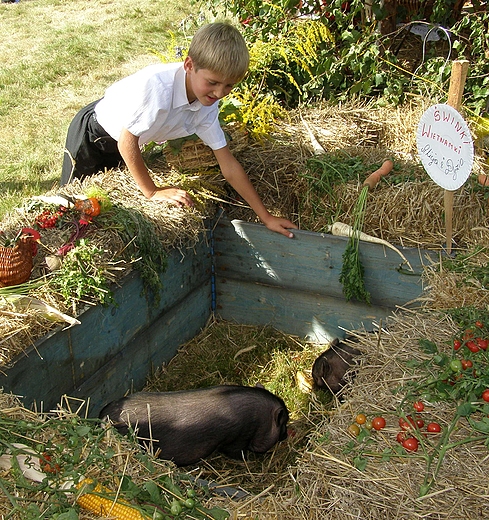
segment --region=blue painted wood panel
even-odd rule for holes
[[[294,239],[290,239],[269,231],[264,226],[237,221],[230,222],[223,220],[214,229],[215,248],[217,252],[215,265],[218,312],[222,318],[249,324],[269,324],[285,332],[320,342],[344,335],[342,328],[352,329],[362,327],[372,329],[372,322],[386,318],[396,306],[403,306],[421,295],[422,291],[421,271],[425,253],[415,249],[403,249],[403,254],[408,258],[416,274],[405,274],[399,271],[402,260],[395,252],[378,245],[361,242],[360,247],[361,260],[365,270],[365,285],[371,296],[371,305],[345,300],[342,285],[339,280],[347,238],[296,230]]]
[[[29,406],[34,402],[42,403],[45,409],[55,406],[63,394],[73,395],[74,390],[82,387],[85,381],[101,370],[129,344],[147,343],[148,348],[142,349],[151,360],[151,348],[172,355],[181,343],[181,330],[175,336],[167,335],[168,341],[154,342],[142,338],[161,337],[162,331],[152,327],[157,323],[163,326],[167,312],[173,317],[173,321],[167,325],[178,330],[177,322],[180,318],[188,330],[187,337],[191,337],[197,333],[211,313],[210,282],[211,272],[211,260],[207,241],[203,239],[193,250],[189,250],[184,257],[176,250],[169,255],[167,269],[161,276],[163,285],[160,302],[156,305],[144,296],[142,282],[137,271],[128,275],[114,291],[115,304],[106,307],[100,306],[89,307],[79,318],[82,324],[63,330],[59,329],[36,343],[35,347],[26,348],[26,352],[15,359],[12,367],[0,372],[0,387],[23,397],[24,405]],[[196,305],[187,298],[189,294],[201,287],[199,303],[201,308],[189,310],[189,315],[200,316],[200,320],[190,321],[186,318],[186,304]],[[180,310],[177,320],[174,309],[179,306]]]
[[[179,346],[190,340],[204,328],[209,318],[210,312],[210,284],[206,283],[187,294],[185,299],[167,310],[148,327],[124,346],[106,363],[96,371],[78,387],[71,391],[70,396],[82,399],[90,398],[90,411],[91,415],[97,415],[102,407],[109,402],[135,390],[140,390],[146,382],[149,374],[169,361],[177,352]]]

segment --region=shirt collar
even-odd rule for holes
[[[197,99],[193,103],[189,103],[186,92],[186,73],[183,66],[177,69],[175,76],[174,84],[173,103],[173,108],[187,108],[190,110],[195,111],[199,109],[203,106]]]

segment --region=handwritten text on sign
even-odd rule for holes
[[[418,126],[417,137],[417,149],[422,163],[426,171],[435,182],[446,190],[456,190],[465,183],[472,169],[474,152],[471,134],[467,124],[458,111],[449,105],[439,104],[430,107],[422,116]]]

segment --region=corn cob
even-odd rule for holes
[[[116,500],[112,491],[98,483],[92,491],[88,492],[83,491],[85,487],[93,482],[91,479],[85,479],[76,486],[81,492],[76,501],[79,506],[103,517],[109,517],[115,520],[148,520],[150,516],[145,515],[125,501],[121,500]]]

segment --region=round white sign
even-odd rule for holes
[[[427,109],[420,119],[417,134],[417,149],[422,163],[429,176],[442,188],[453,191],[461,187],[469,176],[473,166],[474,154],[473,140],[469,129],[464,119],[456,109],[446,104],[438,104]]]

